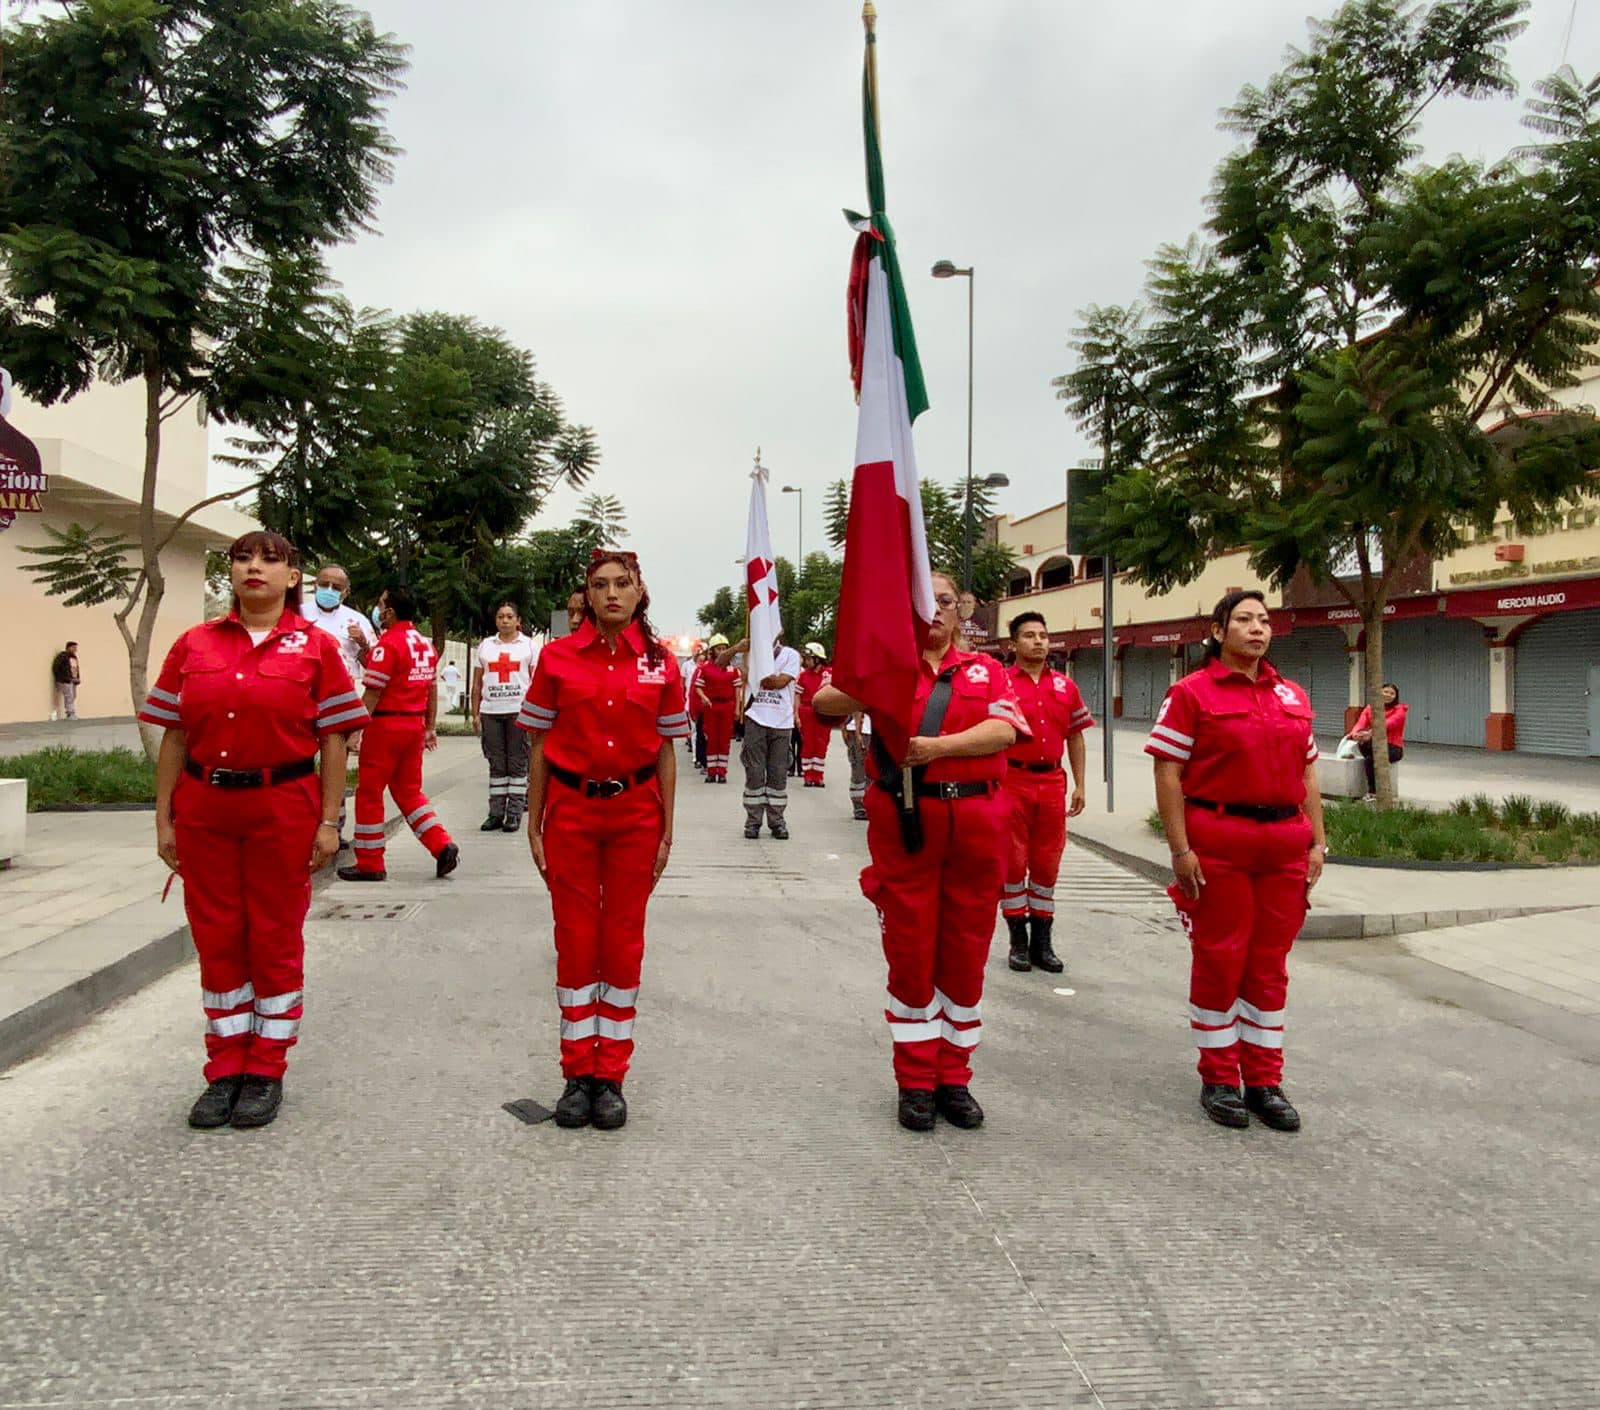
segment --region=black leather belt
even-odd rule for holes
[[[1031,773],[1042,774],[1061,772],[1061,765],[1058,761],[1054,763],[1043,763],[1025,762],[1008,758],[1007,762],[1009,767],[1026,771]]]
[[[622,778],[588,779],[577,773],[547,761],[547,767],[551,777],[572,789],[582,791],[587,798],[612,798],[618,796],[630,788],[644,783],[657,775],[657,768],[654,764],[643,767],[630,776]]]
[[[374,717],[392,717],[425,718],[426,710],[405,711],[393,710],[375,710],[373,713]]]
[[[958,782],[922,782],[915,787],[916,797],[923,798],[953,800],[992,794],[998,786],[994,780]],[[877,786],[898,799],[899,793],[898,788],[891,788],[881,782],[876,782]]]
[[[287,764],[263,769],[245,770],[206,767],[191,759],[185,761],[184,770],[191,776],[213,787],[224,789],[251,789],[283,783],[307,776],[315,771],[317,760],[313,757]]]
[[[1186,804],[1228,816],[1233,816],[1264,823],[1289,820],[1299,816],[1302,810],[1298,805],[1286,805],[1280,806],[1231,803],[1219,803],[1211,800],[1194,797],[1185,797]]]

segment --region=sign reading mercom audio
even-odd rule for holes
[[[43,495],[48,492],[48,477],[43,473],[40,455],[33,442],[8,422],[12,398],[12,377],[4,369],[0,369],[0,531],[14,524],[17,513],[43,513]]]

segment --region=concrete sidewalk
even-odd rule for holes
[[[194,956],[178,884],[163,905],[161,896],[170,872],[155,854],[151,811],[129,812],[37,813],[28,816],[26,854],[0,873],[0,912],[6,923],[0,934],[0,1070],[22,1059],[98,1011]],[[483,766],[476,739],[447,736],[426,763],[425,787],[433,794],[465,780]],[[402,822],[390,801],[385,828],[392,833]],[[137,731],[129,720],[122,725],[137,748]],[[333,875],[331,867],[318,878],[319,887]],[[347,864],[349,853],[342,853],[336,865]],[[81,747],[111,747],[99,741]]]
[[[1410,933],[1595,905],[1600,896],[1600,868],[1589,866],[1489,870],[1423,869],[1344,864],[1333,856],[1313,896],[1312,911],[1302,935],[1307,939],[1349,939]],[[1406,800],[1437,807],[1479,791],[1496,798],[1516,793],[1563,802],[1576,811],[1600,811],[1600,760],[1503,754],[1421,745],[1407,748],[1402,785]],[[1114,736],[1115,813],[1106,813],[1102,764],[1102,738],[1096,730],[1089,735],[1087,810],[1069,826],[1078,843],[1166,885],[1172,879],[1167,845],[1147,824],[1155,805],[1152,759],[1142,752],[1149,724],[1119,721]]]

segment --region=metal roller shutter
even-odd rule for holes
[[[1072,663],[1070,674],[1091,714],[1099,721],[1103,719],[1105,712],[1103,708],[1102,653],[1099,649],[1089,650],[1079,650]]]
[[[1589,689],[1591,669],[1600,664],[1600,610],[1555,614],[1531,625],[1517,642],[1515,662],[1515,717],[1516,749],[1522,752],[1582,756],[1600,752],[1600,741],[1591,736]]]
[[[1137,720],[1151,720],[1164,697],[1169,684],[1169,652],[1164,648],[1129,648],[1123,656],[1123,717]]]
[[[1268,657],[1279,673],[1298,684],[1309,695],[1316,718],[1314,729],[1317,736],[1335,739],[1342,735],[1349,688],[1348,654],[1345,648],[1346,640],[1341,630],[1324,628],[1305,628],[1290,635],[1274,638]]]
[[[1385,679],[1398,686],[1403,701],[1409,705],[1406,732],[1407,742],[1483,747],[1484,723],[1489,711],[1489,657],[1481,625],[1466,619],[1426,618],[1390,623],[1384,629]]]

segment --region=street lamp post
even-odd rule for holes
[[[787,485],[780,487],[783,494],[793,493],[797,495],[797,558],[795,566],[797,581],[803,565],[803,488]]]
[[[932,266],[931,275],[936,278],[965,277],[968,281],[969,301],[966,478],[962,583],[963,590],[971,591],[971,512],[973,445],[975,266],[961,268],[948,260],[939,260]]]

